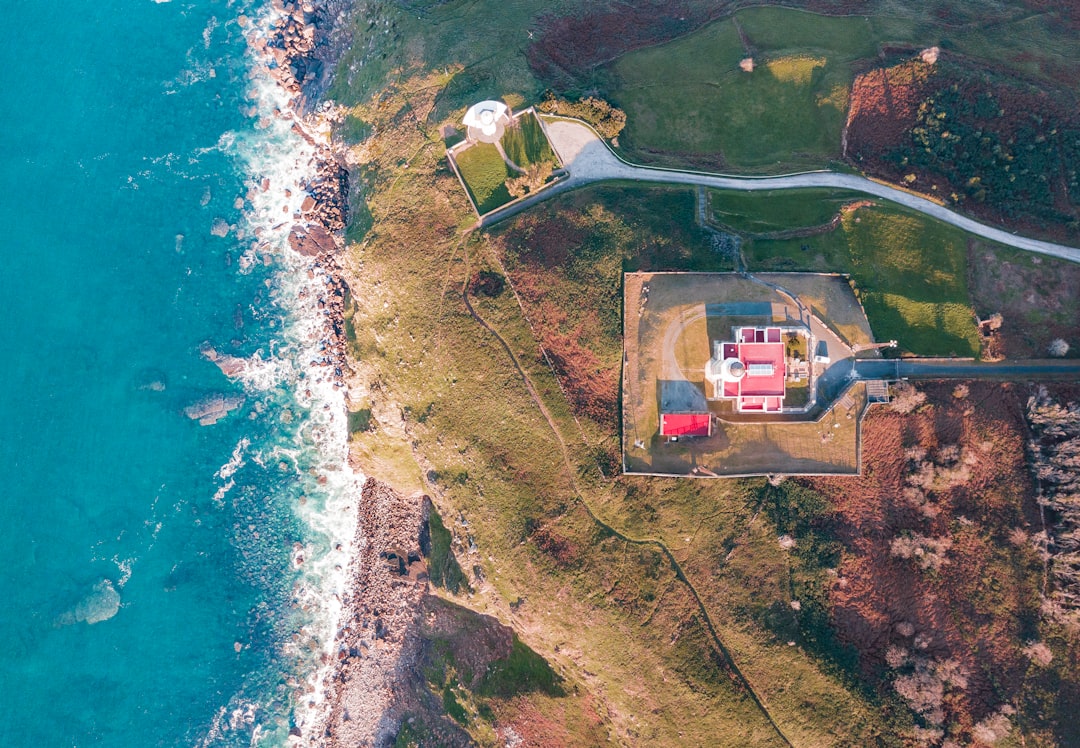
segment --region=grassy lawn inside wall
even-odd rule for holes
[[[505,183],[513,175],[494,145],[486,143],[477,143],[456,153],[455,160],[479,213],[484,214],[510,201],[511,197]]]
[[[487,143],[475,143],[457,152],[453,157],[479,214],[484,215],[514,200],[508,180],[519,178],[528,170],[535,171],[535,167],[547,165],[551,167],[538,178],[529,192],[551,180],[550,171],[559,166],[558,160],[538,119],[532,112],[525,112],[516,118],[506,129],[499,143],[508,159],[520,168],[521,172],[516,171],[503,158],[496,145]]]
[[[820,189],[785,193],[713,193],[713,214],[722,220],[738,212],[737,224],[746,237],[742,250],[751,270],[841,272],[851,274],[877,340],[897,339],[900,349],[917,355],[977,357],[979,346],[967,281],[967,235],[962,231],[889,203],[863,204],[856,209],[840,211],[841,206],[855,201]],[[825,224],[839,211],[839,226],[806,236],[784,239],[768,238],[768,232]],[[747,226],[766,228],[761,232],[744,232]]]
[[[502,145],[508,157],[516,164],[523,169],[535,164],[549,162],[556,164],[557,160],[538,118],[532,112],[526,112],[516,119],[515,125],[507,128],[501,140]]]

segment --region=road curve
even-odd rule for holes
[[[822,187],[844,189],[865,193],[903,205],[983,238],[1016,248],[1080,263],[1080,249],[1026,237],[980,223],[921,196],[858,175],[821,171],[769,177],[740,177],[642,166],[629,163],[618,157],[590,127],[576,120],[560,119],[544,123],[549,137],[569,176],[559,183],[522,201],[485,215],[481,220],[482,227],[493,224],[564,191],[602,181],[623,180],[654,183],[695,185],[719,189],[755,191]]]

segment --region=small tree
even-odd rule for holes
[[[908,414],[914,411],[926,401],[926,394],[920,391],[908,382],[901,382],[893,386],[892,391],[893,396],[889,406],[895,411],[902,414]]]
[[[545,184],[552,174],[553,166],[550,161],[530,165],[521,176],[506,180],[506,185],[508,190],[513,197],[520,198],[531,192],[536,192]]]
[[[1059,338],[1052,341],[1051,342],[1048,347],[1048,352],[1051,357],[1064,357],[1068,352],[1070,348],[1069,344],[1063,339]]]
[[[612,139],[618,136],[626,124],[626,116],[624,111],[613,106],[605,100],[594,97],[587,97],[576,102],[558,97],[549,92],[545,99],[535,107],[544,112],[579,118],[591,124],[603,138]]]
[[[891,555],[907,560],[912,558],[923,570],[937,571],[949,560],[945,557],[953,542],[947,537],[930,537],[917,533],[909,533],[895,538],[890,543]]]
[[[1010,708],[1002,707],[1000,711],[990,715],[973,727],[972,736],[980,742],[991,745],[1006,737],[1012,730],[1012,725],[1006,714],[1013,712]]]
[[[1032,641],[1025,646],[1022,651],[1032,662],[1042,667],[1048,666],[1053,661],[1053,654],[1049,647],[1043,642],[1039,641]]]

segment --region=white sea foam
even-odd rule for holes
[[[267,392],[287,382],[292,382],[296,381],[297,363],[291,359],[272,355],[265,359],[261,353],[257,353],[243,360],[242,366],[238,370],[233,377],[237,381],[249,392]]]
[[[304,528],[304,542],[293,556],[300,573],[293,597],[301,636],[286,642],[284,654],[293,661],[298,689],[292,717],[300,728],[310,725],[321,707],[335,652],[334,636],[341,617],[363,476],[348,465],[347,398],[331,367],[323,365],[329,320],[317,301],[328,293],[327,272],[291,249],[288,238],[305,196],[300,181],[314,177],[317,149],[292,130],[294,119],[274,112],[289,112],[289,96],[267,75],[262,61],[253,58],[249,95],[260,119],[254,130],[224,134],[213,148],[232,155],[250,177],[249,206],[240,229],[257,239],[246,246],[238,268],[244,274],[268,257],[275,271],[271,300],[280,312],[279,341],[270,352],[249,358],[234,376],[250,394],[264,394],[288,384],[299,410],[295,445],[278,444],[264,451],[252,452],[249,443],[234,450],[232,458],[217,472],[226,493],[246,457],[257,463],[285,463],[302,483],[304,500],[293,509]],[[274,731],[270,724],[264,732],[244,695],[238,694],[221,710],[201,744],[217,743],[223,730],[249,729],[254,742]],[[251,26],[266,31],[280,12],[267,7]],[[317,125],[311,134],[318,140],[328,133]]]
[[[238,470],[246,464],[244,457],[250,445],[250,440],[244,436],[238,442],[233,451],[229,460],[221,466],[215,474],[215,477],[222,481],[212,498],[216,505],[221,506],[229,492],[235,487],[236,483],[234,476]]]
[[[232,477],[236,472],[240,468],[244,465],[244,455],[250,444],[250,440],[244,437],[240,439],[235,447],[229,460],[218,469],[216,475],[219,479],[226,480]]]
[[[211,17],[207,25],[204,29],[202,35],[204,46],[205,49],[209,50],[211,45],[213,33],[218,25],[218,20],[216,16],[211,16]]]
[[[130,578],[132,573],[132,566],[137,559],[133,558],[120,559],[118,555],[114,555],[112,559],[121,575],[116,586],[122,589]]]

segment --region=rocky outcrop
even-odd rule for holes
[[[301,208],[303,218],[310,222],[317,222],[331,231],[341,231],[346,227],[348,215],[349,172],[334,155],[328,152],[323,155],[317,172],[313,178],[300,186],[309,194]]]
[[[352,6],[351,0],[273,0],[274,10],[278,13],[267,37],[249,39],[257,51],[265,54],[270,72],[281,87],[295,97],[295,110],[302,113],[310,110],[326,89],[342,52],[350,44],[349,25],[345,21]]]
[[[217,365],[224,375],[232,379],[238,377],[247,368],[248,362],[242,358],[219,352],[208,342],[204,342],[200,347],[200,354],[207,360]]]
[[[355,547],[357,551],[350,565],[349,591],[343,602],[346,616],[337,635],[337,659],[327,695],[330,708],[322,723],[300,730],[302,739],[309,745],[332,746],[383,745],[391,743],[407,707],[410,677],[421,647],[419,619],[428,584],[427,568],[420,554],[420,534],[426,522],[425,499],[420,493],[404,498],[387,485],[369,477],[363,486]]]
[[[213,394],[191,404],[184,409],[185,415],[191,419],[196,420],[203,426],[212,425],[243,405],[246,399],[242,396],[236,395]]]
[[[347,0],[273,0],[277,13],[267,38],[252,35],[249,39],[256,52],[261,52],[270,75],[291,97],[289,112],[277,112],[278,116],[293,119],[292,130],[316,149],[310,176],[298,185],[306,193],[289,234],[289,244],[294,251],[312,260],[311,277],[325,278],[325,285],[315,302],[326,318],[325,335],[320,346],[322,355],[314,364],[332,368],[335,381],[341,387],[349,370],[347,361],[344,319],[347,287],[337,256],[344,246],[343,232],[348,220],[349,171],[331,144],[324,144],[311,135],[312,108],[329,81],[341,49],[346,42],[345,30],[349,24],[340,23],[352,4]],[[263,178],[259,187],[263,192],[270,188],[269,181]]]
[[[323,254],[333,255],[337,249],[336,238],[321,225],[315,224],[309,226],[297,225],[292,228],[289,237],[290,246],[300,254],[310,257],[318,257]]]

